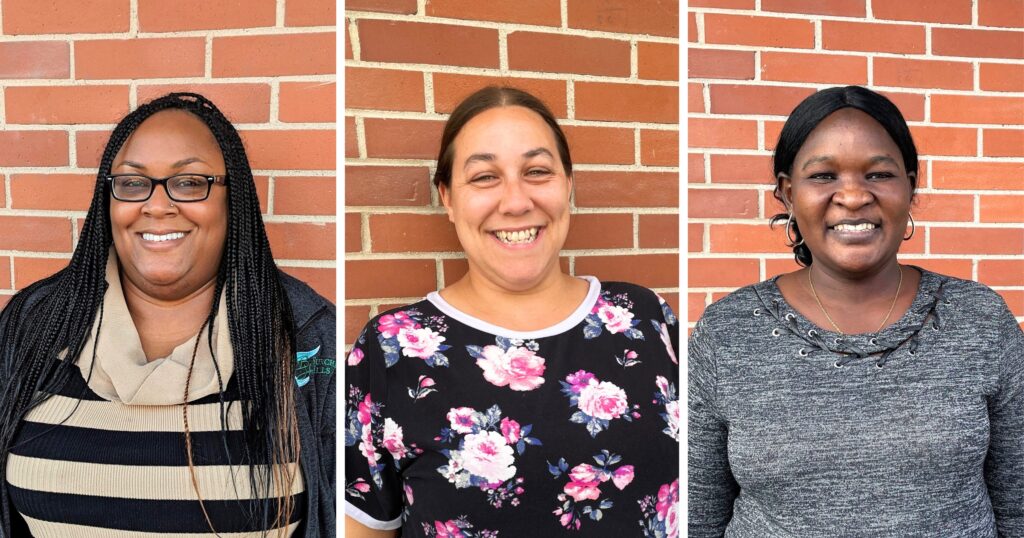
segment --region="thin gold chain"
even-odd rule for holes
[[[811,272],[809,268],[807,272],[808,278],[808,282],[813,296],[820,309],[827,319],[839,334],[847,335],[838,326],[828,313],[822,304],[815,291],[811,277]],[[896,293],[888,311],[886,315],[875,332],[879,332],[885,325],[892,313],[900,293],[903,279],[902,267],[899,265],[900,275]]]

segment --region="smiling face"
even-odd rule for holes
[[[883,127],[866,113],[852,108],[843,108],[826,117],[810,134],[796,156],[789,176],[782,179],[782,193],[790,202],[791,210],[813,259],[814,264],[838,273],[853,275],[877,270],[894,261],[907,225],[912,196],[911,183],[898,147]]]
[[[157,185],[149,199],[143,202],[123,202],[110,198],[110,214],[113,240],[124,278],[141,291],[152,297],[169,300],[186,297],[215,279],[221,260],[227,229],[227,189],[220,185],[213,185],[208,198],[199,202],[171,202],[163,186]],[[123,145],[112,162],[111,174],[138,173],[157,178],[189,172],[206,175],[222,175],[226,172],[223,155],[211,131],[200,119],[185,111],[172,109],[155,113],[140,124]]]
[[[454,152],[450,187],[438,186],[441,198],[469,261],[470,277],[480,277],[506,290],[521,291],[533,288],[560,273],[558,256],[568,233],[571,183],[561,162],[553,132],[538,114],[524,107],[508,106],[489,109],[468,121],[453,142]]]

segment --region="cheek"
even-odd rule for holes
[[[116,241],[116,239],[119,233],[124,233],[129,226],[139,217],[139,211],[135,204],[131,204],[115,201],[110,202],[109,211],[112,231]]]

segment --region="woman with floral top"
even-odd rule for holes
[[[346,367],[346,532],[353,537],[400,536],[456,537],[585,536],[677,536],[678,466],[677,321],[667,304],[651,291],[632,284],[600,282],[594,277],[577,278],[562,272],[558,257],[569,230],[572,166],[565,136],[548,109],[534,97],[517,89],[488,87],[468,97],[451,115],[444,130],[434,183],[466,254],[469,270],[462,279],[419,302],[384,313],[369,322],[352,349]]]

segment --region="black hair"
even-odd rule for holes
[[[444,127],[433,182],[436,188],[441,185],[450,186],[454,154],[453,142],[464,126],[476,116],[490,109],[508,106],[518,106],[526,108],[538,114],[553,131],[560,159],[567,177],[572,176],[572,162],[566,137],[551,111],[540,99],[525,91],[511,87],[486,86],[467,97],[452,111]]]
[[[795,157],[812,131],[828,116],[842,108],[853,108],[868,114],[883,127],[900,150],[911,185],[911,197],[917,189],[918,154],[906,121],[897,107],[887,98],[869,89],[858,86],[831,87],[817,92],[802,101],[792,112],[781,130],[773,158],[773,170],[775,181],[774,197],[788,207],[781,192],[781,174],[790,175]],[[809,249],[802,243],[798,223],[794,220],[790,225],[793,231],[793,250],[797,263],[803,266],[810,266],[813,260]],[[790,219],[790,214],[783,212],[770,217],[770,225]]]
[[[272,256],[248,159],[238,132],[214,104],[199,94],[172,93],[140,106],[121,120],[113,131],[103,153],[90,207],[69,265],[56,274],[31,285],[15,295],[0,315],[0,463],[2,470],[23,416],[32,408],[60,390],[73,373],[97,315],[102,326],[102,304],[107,285],[105,271],[112,240],[108,188],[105,179],[120,148],[140,124],[155,113],[169,109],[185,110],[201,120],[211,131],[223,154],[227,176],[228,199],[227,234],[217,276],[213,304],[204,325],[212,353],[212,326],[223,290],[234,363],[234,374],[240,399],[245,443],[239,465],[247,465],[254,494],[249,506],[250,516],[263,530],[286,527],[292,511],[290,463],[298,459],[298,437],[293,396],[294,324],[291,309]],[[185,386],[183,419],[190,469],[193,473],[187,406],[189,386]],[[28,308],[26,303],[36,292],[45,293]],[[277,500],[275,511],[258,497]],[[224,387],[218,371],[222,406]],[[191,357],[193,365],[200,338]]]

